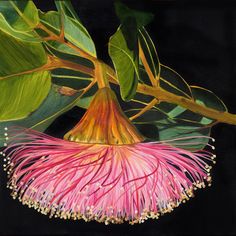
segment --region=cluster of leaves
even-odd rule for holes
[[[91,74],[66,67],[55,66],[57,61],[64,61],[94,70],[94,64],[88,58],[97,58],[94,43],[86,29],[82,24],[71,4],[70,1],[55,1],[57,11],[43,12],[37,9],[32,1],[0,1],[0,87],[1,91],[0,98],[0,131],[6,126],[18,125],[43,131],[59,116],[75,106],[87,107],[97,87]],[[116,11],[121,24],[109,41],[109,54],[112,60],[118,80],[122,99],[127,102],[126,116],[133,117],[152,102],[154,98],[136,91],[138,83],[154,87],[158,86],[174,94],[185,97],[205,106],[221,111],[226,111],[226,107],[220,99],[211,92],[202,88],[188,85],[179,74],[170,68],[161,64],[154,45],[145,27],[153,17],[152,15],[132,10],[121,4],[116,4]],[[215,121],[194,113],[179,106],[163,102],[157,103],[141,115],[136,117],[133,122],[143,134],[152,140],[162,140],[192,136],[209,135],[211,127]],[[191,149],[200,149],[208,142],[201,137],[197,140],[191,141],[178,141],[178,144]],[[84,59],[83,53],[89,56]]]

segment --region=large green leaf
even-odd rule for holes
[[[14,1],[8,0],[10,1],[0,1],[0,12],[1,16],[5,18],[5,19],[12,28],[19,31],[23,31],[28,32],[35,28],[35,27],[39,22],[38,11],[36,7],[33,2],[34,1],[22,0]]]
[[[59,92],[61,87],[60,86],[52,85],[51,89],[47,97],[38,109],[29,116],[27,118],[16,121],[1,122],[0,125],[0,146],[2,146],[5,140],[4,139],[4,127],[17,126],[31,128],[42,132],[58,117],[76,105],[76,104],[79,100],[80,93],[76,93],[75,95],[71,96],[67,96],[63,95]]]
[[[20,119],[27,116],[32,112],[37,109],[48,94],[51,82],[49,73],[45,71],[33,72],[47,63],[47,57],[45,51],[41,43],[26,42],[12,37],[10,35],[0,31],[0,44],[5,46],[0,46],[0,88],[1,92],[0,97],[0,120],[9,120]]]
[[[0,80],[0,91],[1,89],[0,98],[0,121],[15,120],[21,119],[26,117],[38,108],[48,94],[51,85],[51,81],[50,72],[44,71],[40,72],[36,72],[24,75],[14,76],[4,80]]]
[[[113,62],[116,71],[120,86],[121,95],[124,100],[130,100],[134,96],[136,92],[139,75],[139,65],[138,50],[138,46],[136,26],[132,27],[131,25],[129,26],[130,30],[136,32],[129,34],[127,34],[127,26],[121,25],[113,36],[109,39],[109,54]],[[131,35],[130,36],[127,40],[127,35]],[[132,23],[130,20],[130,24],[131,24]]]
[[[0,48],[0,62],[1,60],[0,67],[0,79],[2,79],[1,77],[10,76],[14,75],[14,74],[32,70],[39,67],[43,66],[47,61],[47,57],[44,49],[41,43],[25,42],[18,39],[12,37],[4,32],[0,31],[0,45],[2,45]]]
[[[79,21],[72,18],[68,16],[65,16],[63,21],[65,38],[72,43],[78,47],[82,49],[93,56],[96,57],[96,50],[93,41],[85,28]],[[58,12],[52,11],[46,12],[48,13],[39,12],[40,20],[45,26],[53,32],[59,35],[61,31],[61,22],[60,15]]]

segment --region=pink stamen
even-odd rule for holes
[[[212,161],[214,155],[207,151],[192,152],[173,146],[166,142],[159,142],[119,145],[87,144],[70,142],[59,139],[31,130],[23,130],[15,128],[10,130],[11,136],[9,145],[5,150],[8,159],[9,183],[14,198],[18,197],[25,204],[38,209],[44,214],[49,214],[56,217],[67,218],[102,221],[106,223],[121,223],[126,220],[132,223],[142,222],[149,218],[157,218],[161,213],[169,212],[181,202],[192,196],[194,189],[204,187],[206,181],[210,181],[209,173],[210,167],[207,162]]]

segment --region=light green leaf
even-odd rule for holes
[[[64,23],[64,28],[65,38],[72,43],[85,51],[91,55],[95,57],[96,57],[96,51],[94,43],[84,26],[78,21],[67,16],[65,16]],[[61,31],[61,24],[60,15],[58,12],[52,11],[46,12],[48,13],[39,12],[39,15],[41,23],[43,24],[49,29],[55,33],[59,35]]]
[[[8,34],[13,37],[14,37],[23,41],[32,42],[40,42],[41,40],[41,39],[37,34],[35,31],[27,31],[29,32],[22,31],[18,31],[11,27],[6,20],[2,14],[0,14],[0,28],[3,32]]]
[[[41,43],[24,42],[18,39],[12,37],[5,33],[0,30],[0,43],[2,46],[0,47],[0,79],[2,79],[1,77],[10,76],[14,75],[14,74],[32,70],[39,67],[43,66],[47,61],[47,57],[44,49]]]
[[[17,0],[19,1],[12,1],[8,0],[10,1],[0,1],[0,13],[6,20],[11,27],[16,30],[25,32],[32,31],[39,22],[38,11],[36,7],[33,2],[34,1]]]
[[[55,0],[55,4],[59,12],[61,12],[66,15],[70,17],[79,21],[80,21],[80,20],[75,10],[74,9],[72,4],[70,0],[63,1],[59,1]]]
[[[0,91],[1,89],[0,98],[0,121],[15,120],[21,119],[26,117],[29,115],[39,107],[48,94],[51,84],[50,72],[43,71],[41,72],[34,72],[34,73],[17,76],[14,76],[4,80],[0,80]]]
[[[119,81],[121,94],[123,100],[130,100],[134,96],[136,92],[139,75],[139,61],[138,54],[137,37],[136,33],[130,34],[132,37],[127,40],[127,35],[126,31],[128,30],[124,26],[120,26],[114,35],[110,38],[109,43],[109,54],[112,59],[117,75]],[[129,27],[131,31],[133,27]],[[134,30],[136,30],[134,25]]]

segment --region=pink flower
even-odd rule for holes
[[[87,131],[89,142],[84,141],[73,142],[52,137],[39,132],[27,129],[23,131],[13,128],[9,130],[11,138],[10,145],[5,149],[9,179],[9,186],[12,190],[13,199],[18,197],[21,202],[45,214],[66,219],[82,219],[86,221],[95,220],[99,222],[112,223],[121,223],[125,221],[132,223],[140,223],[149,218],[157,218],[161,214],[171,211],[182,202],[192,197],[195,189],[205,187],[205,183],[210,183],[211,179],[209,173],[211,167],[207,163],[216,157],[207,151],[192,152],[172,146],[173,140],[168,143],[156,142],[147,143],[141,142],[111,144],[108,140],[100,137],[107,137],[106,132],[95,132],[88,126],[92,131]],[[118,132],[120,139],[115,135],[110,136],[110,140],[130,140],[129,136],[124,133],[120,134],[113,126],[109,126],[113,134]],[[84,130],[76,133],[74,129],[65,136],[74,139],[83,136]],[[92,122],[88,119],[91,110],[88,110],[81,122]],[[100,130],[99,122],[93,119],[93,124],[97,125],[96,129]],[[98,135],[100,141],[105,139],[105,143],[99,143],[95,140]],[[133,134],[133,130],[126,124],[127,129]],[[120,124],[118,119],[116,127]]]

